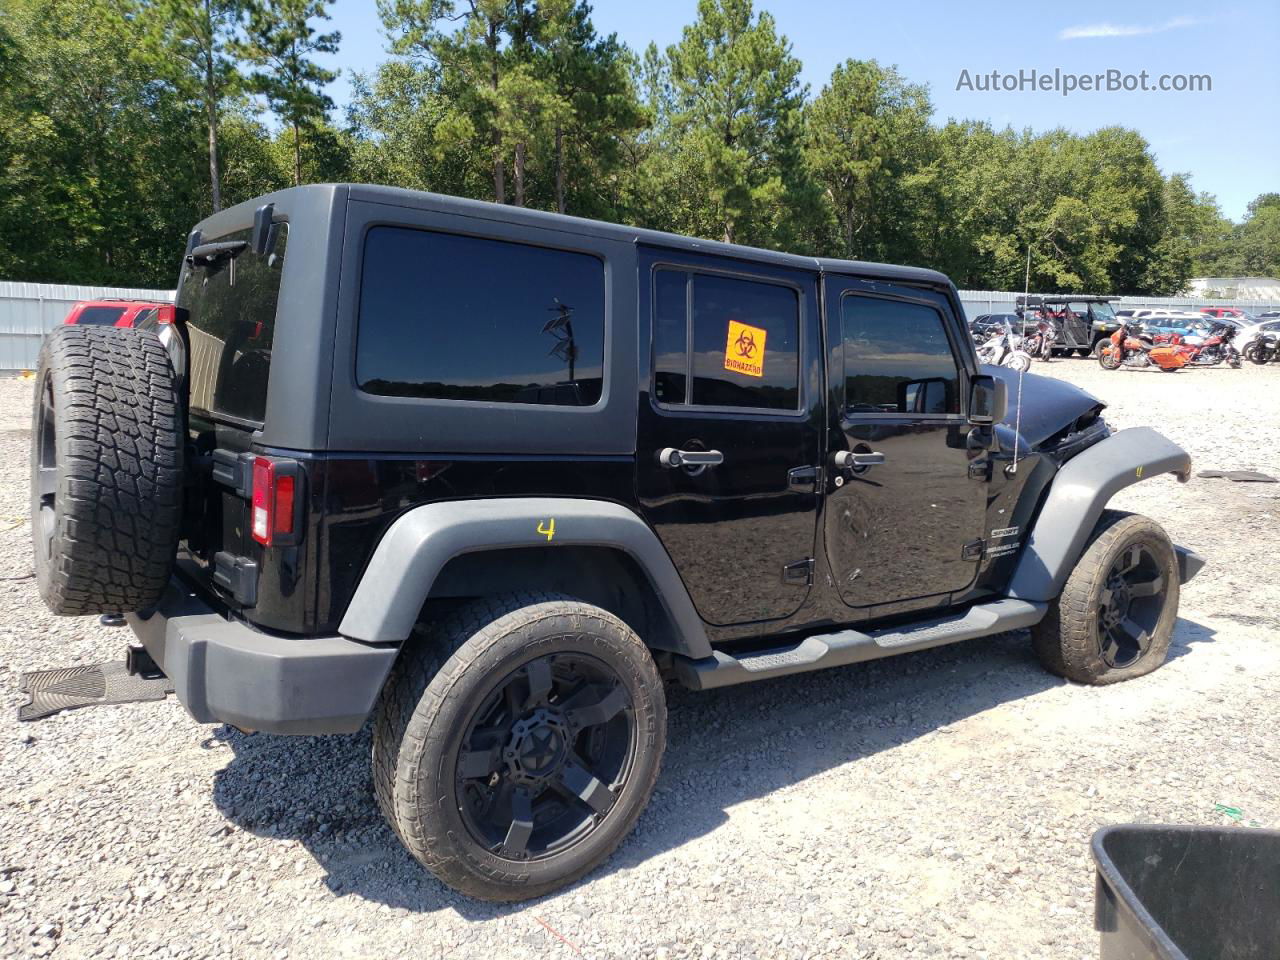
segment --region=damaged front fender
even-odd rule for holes
[[[1185,450],[1148,426],[1123,430],[1089,447],[1065,463],[1054,477],[1009,585],[1008,596],[1029,601],[1048,601],[1058,596],[1108,502],[1120,489],[1151,477],[1173,472],[1182,483],[1190,478],[1191,458]]]

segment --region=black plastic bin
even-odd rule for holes
[[[1106,827],[1093,835],[1092,850],[1097,868],[1094,923],[1101,934],[1101,960],[1280,960],[1280,832],[1240,827],[1208,827],[1131,825]]]

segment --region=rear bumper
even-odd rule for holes
[[[172,680],[177,697],[196,720],[203,723],[225,722],[241,728],[281,734],[323,734],[357,732],[370,712],[399,649],[395,646],[371,645],[336,636],[285,638],[262,633],[236,620],[228,620],[175,577],[154,611],[126,616],[129,625],[155,661]]]

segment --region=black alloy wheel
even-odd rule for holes
[[[628,691],[608,665],[589,655],[562,653],[536,658],[505,677],[477,710],[461,739],[455,769],[460,813],[471,837],[498,857],[514,861],[536,860],[562,853],[591,835],[611,812],[617,795],[624,789],[634,764],[636,721]]]
[[[40,401],[37,407],[35,429],[36,446],[32,488],[33,528],[34,547],[39,561],[46,564],[50,562],[53,554],[53,541],[57,528],[57,438],[52,377],[46,377],[42,385]]]
[[[1147,651],[1164,609],[1166,598],[1164,577],[1155,557],[1147,546],[1135,542],[1111,564],[1098,604],[1097,625],[1099,652],[1106,665],[1115,668],[1124,668],[1138,661]]]

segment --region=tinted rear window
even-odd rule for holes
[[[76,323],[80,325],[113,325],[120,319],[124,312],[124,307],[89,306],[83,309],[77,317]]]
[[[605,313],[604,265],[592,255],[495,240],[396,227],[376,227],[368,232],[364,251],[357,339],[356,377],[361,390],[380,395],[459,400],[578,406],[596,405],[602,395]]]
[[[272,251],[260,256],[250,247],[211,266],[186,269],[175,303],[189,312],[191,407],[261,425],[265,417],[266,397],[278,298],[287,238],[287,224],[280,223]],[[215,238],[203,238],[203,242],[250,241],[251,230],[246,229]]]
[[[662,268],[654,273],[654,397],[662,404],[797,410],[799,398],[799,299],[794,288],[772,283]],[[692,381],[691,396],[685,386]]]

